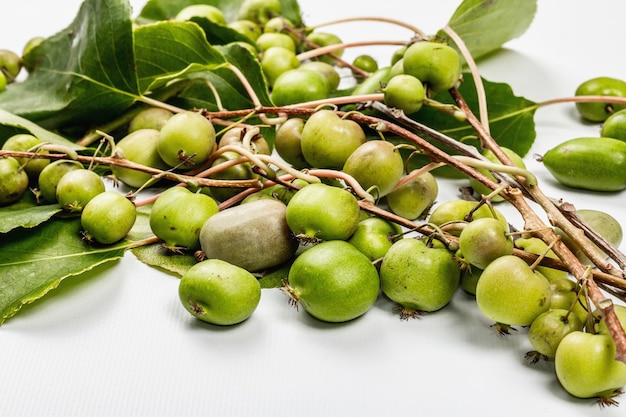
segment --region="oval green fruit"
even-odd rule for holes
[[[536,351],[550,358],[554,358],[558,346],[565,336],[574,331],[579,331],[583,329],[583,324],[576,314],[568,314],[568,310],[562,309],[551,309],[542,313],[534,319],[529,328],[529,340]]]
[[[397,215],[410,220],[413,220],[423,215],[432,205],[435,201],[439,192],[438,184],[436,178],[429,172],[425,172],[396,188],[386,195],[386,200],[392,212]]]
[[[28,187],[29,179],[25,171],[21,168],[21,164],[14,158],[10,157],[2,157],[0,160],[0,206],[12,203],[20,199]]]
[[[349,156],[361,145],[365,143],[366,137],[364,132],[360,125],[354,121],[341,119],[334,111],[324,109],[317,111],[309,117],[304,126],[302,132],[301,147],[303,155],[308,163],[313,167],[319,168],[342,169]]]
[[[475,296],[476,292],[476,288],[481,275],[483,270],[468,264],[461,269],[460,287],[462,288],[464,292],[470,295]]]
[[[302,132],[305,122],[303,118],[292,117],[279,126],[275,134],[274,147],[279,156],[288,163],[297,169],[302,169],[308,167],[309,165],[303,155],[301,146]]]
[[[282,9],[280,0],[244,0],[241,4],[238,11],[238,19],[243,20],[249,20],[256,23],[262,27],[272,18],[281,15],[281,11]]]
[[[502,224],[499,220],[492,218],[480,218],[472,221],[465,225],[459,236],[459,250],[463,258],[471,264],[479,268],[483,269],[496,259],[513,253],[513,241],[507,229],[503,228]]]
[[[362,187],[376,197],[381,197],[387,195],[396,185],[402,176],[404,168],[404,162],[400,153],[392,143],[381,140],[370,140],[359,146],[347,159],[343,167],[343,171],[347,174],[351,175]]]
[[[224,261],[216,259],[210,259],[195,264],[183,274],[180,281],[178,291],[180,301],[186,310],[199,320],[216,325],[234,325],[242,322],[251,316],[260,302],[261,288],[257,279],[249,272],[242,268],[230,264]]]
[[[248,142],[244,144],[245,137],[250,131],[244,127],[235,127],[230,129],[225,133],[222,136],[218,144],[218,149],[230,145],[234,145],[243,147],[255,154],[260,154],[271,155],[271,149],[269,144],[263,135],[260,133],[253,135]]]
[[[320,243],[306,250],[296,258],[289,271],[288,286],[285,291],[289,293],[292,302],[302,306],[308,313],[320,320],[330,322],[343,322],[352,320],[366,313],[375,303],[379,295],[380,283],[377,270],[366,256],[348,242],[336,240]]]
[[[226,180],[240,180],[256,178],[256,175],[252,169],[252,164],[249,162],[242,162],[217,171],[210,175],[209,177],[213,179]],[[218,201],[222,202],[240,193],[243,189],[236,187],[210,187],[211,196]],[[211,168],[219,166],[221,164],[236,160],[242,157],[239,153],[232,151],[227,151],[220,154],[211,164]]]
[[[406,114],[409,115],[416,113],[421,109],[426,95],[425,89],[421,81],[417,78],[408,74],[399,74],[392,77],[384,88],[384,101],[387,106],[400,109]]]
[[[314,44],[318,47],[323,47],[333,45],[341,44],[342,40],[336,35],[332,33],[325,32],[319,31],[314,31],[309,33],[306,39],[309,42]],[[339,57],[343,56],[344,50],[342,49],[331,52],[334,57],[329,54],[325,54],[315,58],[322,61],[332,65],[336,63],[335,57]]]
[[[205,162],[213,150],[216,142],[214,128],[211,122],[200,113],[193,111],[185,111],[176,114],[167,120],[161,129],[157,142],[157,150],[159,155],[164,162],[171,167],[181,167],[187,169],[195,167]]]
[[[296,53],[296,45],[294,41],[288,34],[275,32],[263,32],[256,40],[256,47],[259,52],[263,52],[267,50],[272,47],[279,47],[284,48],[292,52]]]
[[[65,210],[73,212],[81,212],[86,204],[97,195],[106,191],[106,188],[103,180],[96,172],[86,169],[78,169],[76,170],[71,170],[63,175],[58,181],[56,191],[56,198],[58,202]]]
[[[568,140],[547,151],[541,160],[548,170],[560,183],[569,187],[605,192],[618,191],[626,188],[626,142],[611,138],[580,137]]]
[[[482,273],[476,287],[476,302],[481,312],[489,319],[495,322],[510,325],[529,326],[539,314],[549,309],[550,285],[546,278],[539,273],[532,270],[526,262],[513,255],[506,255],[498,258],[488,264]]]
[[[219,259],[253,272],[262,270],[276,266],[290,259],[295,253],[298,247],[298,243],[288,226],[286,220],[286,205],[275,199],[260,199],[244,204],[228,208],[212,216],[203,224],[199,237],[202,250],[206,258],[212,258]]]
[[[626,331],[626,306],[618,304],[613,305],[614,312],[624,331]],[[596,333],[610,335],[610,331],[609,331],[604,318],[603,318],[596,324]]]
[[[450,302],[459,285],[460,279],[460,266],[448,249],[428,247],[422,240],[410,238],[400,240],[393,244],[384,257],[380,269],[381,290],[388,298],[402,306],[403,314],[410,315],[414,312],[431,312],[441,309]]]
[[[40,196],[45,203],[57,203],[56,191],[58,183],[62,176],[68,172],[73,170],[84,169],[83,165],[80,162],[72,160],[59,160],[49,163],[40,173],[38,179],[38,184]]]
[[[385,255],[394,242],[403,238],[401,227],[395,223],[386,220],[379,217],[369,217],[360,221],[355,231],[348,241],[372,261],[381,260]]]
[[[356,229],[360,220],[360,209],[357,199],[345,189],[321,183],[314,183],[306,186],[296,192],[287,205],[286,216],[287,223],[294,234],[300,239],[316,241],[321,240],[346,240],[350,238]]]
[[[31,151],[31,152],[39,146],[43,144],[41,140],[35,136],[30,134],[17,134],[8,138],[1,148],[4,150],[8,150],[24,152]],[[37,179],[42,170],[50,163],[50,160],[41,158],[29,158],[17,157],[16,160],[20,163],[30,179]],[[45,154],[49,153],[46,151],[37,151]]]
[[[200,247],[199,235],[205,222],[219,211],[216,201],[211,197],[200,192],[193,192],[186,188],[176,186],[168,189],[161,193],[153,204],[150,214],[149,223],[151,229],[156,236],[163,241],[167,248],[179,248],[196,249]]]
[[[559,259],[557,255],[553,251],[548,249],[548,245],[541,239],[534,237],[525,238],[521,237],[514,241],[515,247],[519,248],[531,253],[538,255],[543,255],[546,257],[554,259]],[[566,279],[568,276],[568,272],[539,265],[535,268],[551,282],[562,279]]]
[[[302,69],[312,70],[319,73],[324,76],[327,82],[329,91],[331,93],[336,91],[339,85],[340,81],[340,76],[338,72],[334,66],[322,61],[310,61],[302,64],[299,68]]]
[[[575,91],[575,96],[583,96],[587,95],[596,96],[605,96],[626,97],[626,82],[620,79],[609,77],[597,77],[588,80],[580,84]],[[624,109],[624,105],[615,103],[599,102],[577,102],[576,108],[581,116],[585,119],[594,122],[601,122],[605,120],[616,111]]]
[[[355,87],[352,92],[351,95],[355,96],[360,95],[371,94],[376,93],[381,91],[383,87],[390,79],[391,67],[383,67],[372,74]]]
[[[603,123],[600,132],[600,137],[607,137],[621,140],[626,142],[626,109],[622,109],[610,115]]]
[[[263,52],[261,59],[261,67],[269,85],[273,86],[279,77],[283,74],[291,70],[299,68],[301,64],[300,63],[295,52],[279,46],[272,46]],[[297,88],[296,90],[291,92],[291,96],[297,97]],[[298,99],[294,99],[296,103]]]
[[[137,213],[135,205],[127,198],[121,194],[115,191],[106,191],[97,195],[87,203],[81,213],[81,225],[85,232],[86,238],[105,245],[112,244],[120,240],[126,236],[133,226],[135,222]]]
[[[577,212],[579,217],[590,227],[614,246],[617,247],[621,244],[623,237],[623,230],[619,221],[609,214],[599,210],[589,209],[578,209]],[[581,262],[587,265],[592,265],[591,261],[577,244],[563,231],[559,227],[554,230],[560,237],[563,242],[567,245]]]
[[[154,129],[137,129],[125,136],[116,144],[115,153],[129,161],[149,167],[164,170],[169,169],[168,165],[161,159],[157,150],[157,141],[160,135],[158,130]],[[147,173],[133,169],[112,165],[111,170],[115,177],[130,187],[138,188],[141,187],[153,178],[152,174]]]
[[[557,349],[554,362],[557,378],[563,388],[572,395],[579,398],[610,397],[626,384],[626,364],[615,359],[616,351],[615,344],[609,335],[588,333],[580,331],[574,331],[563,338]]]
[[[254,43],[262,33],[262,28],[256,23],[250,20],[241,19],[230,22],[227,26],[231,29],[236,31],[247,38]]]
[[[550,298],[550,309],[564,309],[570,311],[577,316],[582,323],[587,323],[591,311],[586,296],[582,292],[578,282],[568,277],[550,281],[550,287],[551,291]]]
[[[157,107],[149,107],[138,112],[130,121],[128,127],[128,134],[141,129],[151,129],[160,130],[173,115],[173,113],[169,110]]]
[[[461,60],[458,52],[448,45],[440,42],[430,41],[418,41],[408,47],[403,56],[403,65],[404,73],[414,76],[427,86],[428,89],[437,92],[447,90],[451,88],[458,82],[461,72]]]
[[[446,201],[436,206],[431,213],[428,219],[430,223],[439,226],[451,225],[455,223],[462,223],[481,218],[496,218],[501,222],[503,229],[508,230],[508,223],[505,217],[499,210],[484,204],[477,208],[479,203],[475,201],[457,199]],[[457,236],[461,233],[457,230],[451,230],[450,233]]]
[[[281,106],[325,99],[330,95],[330,89],[326,77],[320,73],[309,69],[296,68],[287,71],[279,75],[273,84],[271,95],[272,100],[277,106]]]
[[[216,24],[224,26],[226,25],[226,20],[222,11],[217,7],[206,4],[194,4],[185,7],[179,11],[173,20],[182,21],[186,21],[196,17],[205,18]]]

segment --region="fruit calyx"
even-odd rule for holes
[[[282,292],[288,296],[288,302],[290,306],[294,308],[298,311],[299,309],[300,301],[295,289],[287,282],[283,282],[283,285],[279,288],[281,292]]]
[[[418,319],[422,317],[422,316],[426,314],[424,311],[420,310],[407,308],[402,306],[398,304],[393,309],[393,313],[399,315],[400,320],[405,321],[412,319]]]

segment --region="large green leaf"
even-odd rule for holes
[[[121,258],[126,248],[123,242],[115,246],[101,247],[89,247],[80,238],[80,219],[76,218],[67,219],[57,218],[32,229],[16,229],[9,233],[1,236],[0,245],[0,324],[17,313],[24,304],[30,303],[42,297],[49,291],[57,287],[62,280],[68,277],[80,274],[93,268],[98,265]]]
[[[163,270],[176,276],[180,277],[192,266],[197,263],[197,262],[193,255],[189,254],[178,254],[169,252],[159,244],[153,244],[151,245],[143,246],[133,249],[132,252],[140,261],[150,266]]]
[[[50,127],[60,126],[70,122],[74,125],[111,119],[112,115],[120,113],[130,106],[139,92],[135,70],[132,27],[128,0],[86,0],[82,5],[74,21],[64,30],[46,40],[25,57],[27,66],[32,68],[28,78],[22,82],[11,85],[0,97],[0,108]]]
[[[17,228],[32,228],[46,221],[62,210],[58,204],[40,205],[38,206],[32,193],[26,192],[19,201],[8,206],[0,207],[0,233],[6,233]]]
[[[487,102],[489,123],[491,134],[498,144],[511,149],[521,156],[526,155],[533,143],[536,136],[534,118],[536,107],[535,103],[523,97],[516,96],[508,84],[493,82],[483,79]],[[417,114],[415,119],[458,140],[468,141],[475,137],[476,133],[467,123],[457,121],[452,117],[437,110],[425,106]],[[464,80],[459,90],[467,103],[474,113],[478,116],[478,96],[475,84],[470,74],[464,74]],[[443,93],[434,98],[442,102],[453,103],[448,93]]]
[[[0,109],[0,145],[4,143],[8,138],[16,134],[26,133],[31,134],[39,138],[42,142],[66,146],[72,149],[78,150],[84,148],[65,138],[64,137],[43,128],[37,124],[26,119]]]
[[[165,21],[138,27],[135,31],[135,49],[139,84],[142,92],[152,91],[175,79],[183,77],[192,77],[201,72],[218,68],[227,64],[225,57],[215,48],[208,43],[203,30],[194,22],[185,22]]]
[[[177,99],[172,102],[177,105],[184,108],[203,108],[217,112],[218,108],[213,92],[206,81],[210,82],[220,96],[222,107],[231,110],[254,108],[254,105],[249,95],[233,71],[227,68],[218,68],[212,71],[208,71],[201,75],[204,79],[195,83],[181,93]],[[263,105],[271,106],[272,102],[268,94],[267,85],[258,60],[252,54],[249,50],[237,44],[231,44],[217,47],[230,63],[241,70]]]
[[[464,0],[447,23],[463,40],[474,59],[478,59],[498,49],[508,41],[517,37],[524,33],[533,21],[537,8],[537,0]]]
[[[230,28],[230,27],[217,24],[205,18],[194,17],[190,20],[201,26],[205,33],[208,41],[213,45],[223,45],[235,42],[244,42],[256,47],[255,42],[246,36],[235,30]]]

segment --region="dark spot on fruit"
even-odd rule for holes
[[[204,309],[194,301],[192,300],[188,297],[188,301],[190,305],[192,314],[196,315],[196,316],[200,315],[204,313]]]

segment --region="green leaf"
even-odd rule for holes
[[[45,129],[38,125],[26,119],[0,109],[0,146],[10,137],[16,134],[26,133],[31,134],[39,138],[42,142],[65,146],[77,150],[84,150],[85,148],[55,133]]]
[[[448,24],[463,40],[474,59],[478,59],[498,49],[507,42],[523,34],[533,21],[537,8],[537,0],[464,0],[453,14]]]
[[[24,304],[30,303],[42,297],[51,290],[57,287],[63,279],[80,274],[93,268],[98,265],[121,258],[126,250],[125,241],[111,247],[88,247],[80,238],[80,219],[76,218],[67,219],[57,218],[46,222],[33,229],[16,229],[2,236],[0,243],[0,324],[17,313]]]
[[[58,204],[44,205],[37,205],[34,197],[32,193],[28,192],[17,202],[6,207],[0,207],[0,233],[6,233],[17,228],[32,228],[46,221],[51,218],[56,214],[63,210]]]
[[[194,22],[185,22],[165,21],[138,27],[135,31],[135,51],[137,63],[137,72],[141,91],[145,92],[156,89],[177,78],[198,76],[204,71],[216,69],[227,64],[225,57],[215,48],[208,43],[203,30]]]
[[[492,82],[483,79],[484,88],[487,99],[488,115],[491,135],[499,145],[509,148],[522,157],[528,153],[536,137],[534,118],[536,107],[535,103],[523,97],[516,96],[508,84]],[[425,105],[413,118],[418,121],[451,137],[469,144],[479,147],[475,131],[465,122],[459,122],[449,115]],[[459,89],[461,94],[474,114],[479,116],[478,97],[473,79],[470,73],[463,74],[464,80]],[[449,104],[454,101],[446,91],[434,97],[438,101]],[[437,170],[443,175],[457,176],[450,167],[444,167]],[[439,147],[450,153],[457,153],[446,147],[434,142]],[[418,165],[424,163],[424,158],[416,157],[414,162]]]
[[[12,84],[0,97],[0,107],[10,112],[37,122],[47,127],[58,127],[70,122],[75,126],[82,123],[100,122],[122,112],[131,105],[139,92],[135,70],[133,46],[132,23],[130,16],[130,6],[127,0],[86,0],[82,5],[74,21],[64,30],[45,40],[26,57],[28,67],[32,68],[28,78],[22,82]]]
[[[265,289],[274,288],[281,288],[288,280],[289,271],[293,262],[295,258],[291,260],[271,269],[272,270],[267,271],[260,277],[259,281],[261,288]]]
[[[231,110],[254,108],[254,104],[240,81],[232,70],[227,68],[219,68],[200,74],[204,79],[192,85],[180,94],[172,103],[184,108],[203,108],[213,111],[217,111],[218,107],[213,93],[206,81],[210,82],[219,94],[222,107]],[[239,69],[245,76],[263,105],[269,106],[273,105],[269,96],[266,82],[258,59],[247,49],[237,44],[230,44],[216,47],[225,57],[227,61]]]
[[[212,45],[223,45],[235,42],[244,42],[256,47],[255,43],[251,39],[237,31],[227,26],[220,25],[213,22],[206,18],[193,17],[191,21],[198,24],[204,31],[207,39]]]
[[[169,252],[159,244],[151,244],[153,245],[142,246],[137,248],[133,248],[132,252],[138,260],[148,265],[162,270],[180,277],[192,266],[197,263],[197,262],[193,255],[187,254],[174,254]]]

